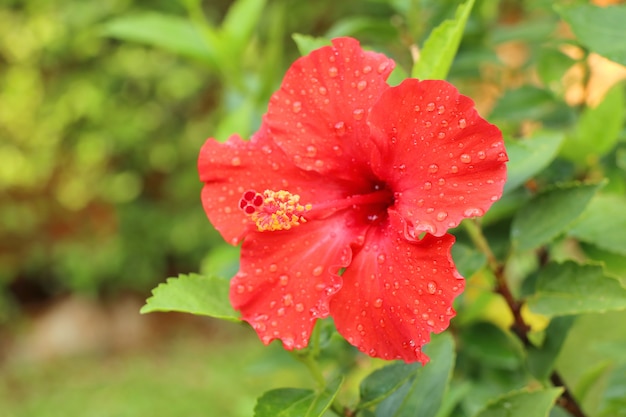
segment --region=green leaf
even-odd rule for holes
[[[216,49],[207,43],[200,29],[188,20],[179,17],[151,12],[121,17],[106,22],[103,27],[103,35],[123,40],[142,43],[161,48],[216,65],[217,61]]]
[[[227,43],[229,48],[234,48],[239,51],[243,50],[249,42],[251,36],[256,26],[262,15],[262,12],[266,2],[265,0],[236,0],[230,7],[227,14],[224,19],[221,26],[222,39]]]
[[[432,31],[420,52],[420,56],[413,66],[411,74],[412,78],[425,79],[445,79],[447,76],[461,41],[466,24],[475,1],[473,0],[468,0],[458,7],[454,19],[445,21]]]
[[[511,228],[511,238],[520,250],[528,250],[536,248],[549,242],[567,229],[581,214],[588,203],[603,183],[595,184],[570,183],[543,192],[526,203],[518,212],[514,218]]]
[[[394,363],[383,368],[376,370],[367,376],[360,384],[360,398],[359,409],[366,408],[378,403],[386,398],[394,392],[408,380],[416,375],[417,371],[422,367],[419,363],[410,364],[400,363]]]
[[[539,390],[530,392],[526,390],[517,391],[505,394],[494,401],[489,403],[484,409],[477,413],[474,417],[547,417],[557,398],[562,393],[562,388],[550,388],[552,389]]]
[[[486,256],[481,252],[472,247],[457,242],[452,248],[451,252],[456,266],[460,274],[465,277],[468,278],[472,276],[486,264]]]
[[[296,44],[300,53],[302,56],[307,55],[312,51],[320,48],[324,46],[328,46],[332,45],[331,40],[324,37],[315,37],[294,33],[292,37]]]
[[[615,146],[620,134],[624,120],[624,97],[622,84],[618,84],[608,91],[602,102],[594,108],[586,108],[579,119],[572,133],[568,136],[565,144],[561,149],[561,155],[569,160],[580,163],[590,162],[590,158],[596,159],[610,151]]]
[[[601,412],[599,415],[603,416],[620,417],[626,417],[626,365],[622,365],[611,372],[607,386],[607,388],[603,396],[600,408]]]
[[[139,311],[143,314],[158,311],[173,311],[189,313],[197,315],[204,315],[234,321],[239,321],[238,314],[231,306],[229,300],[229,281],[212,276],[203,276],[195,274],[181,275],[177,278],[168,278],[166,283],[162,283],[152,291],[153,295]]]
[[[567,335],[574,321],[574,316],[553,317],[545,331],[545,338],[541,346],[536,346],[532,345],[527,348],[527,363],[530,371],[538,380],[547,380],[552,372],[556,360]]]
[[[620,254],[596,247],[598,246],[582,243],[580,244],[581,248],[588,258],[593,261],[602,263],[606,274],[618,279],[623,287],[626,287],[626,257]]]
[[[626,256],[626,197],[622,195],[610,194],[601,194],[593,198],[584,213],[571,229],[568,234],[585,242],[594,244],[600,248]]]
[[[505,91],[504,95],[498,100],[490,116],[490,120],[499,121],[504,121],[518,123],[527,120],[541,120],[547,115],[554,112],[557,106],[553,95],[550,91],[529,85],[525,85],[517,89]]]
[[[570,260],[561,264],[557,263],[550,263],[541,270],[537,280],[536,293],[528,299],[528,305],[533,312],[549,316],[558,316],[626,309],[626,291],[615,278],[606,276],[602,267],[598,265],[580,265]]]
[[[465,352],[478,359],[481,363],[495,368],[512,370],[518,368],[522,362],[522,359],[524,355],[523,348],[519,340],[506,333],[505,331],[491,323],[484,322],[480,322],[464,328],[461,335]]]
[[[560,132],[542,130],[536,132],[533,136],[528,139],[506,143],[506,148],[509,159],[507,166],[507,183],[505,184],[504,191],[506,193],[516,188],[546,168],[555,158],[564,139],[564,135]]]
[[[587,48],[607,58],[623,65],[626,65],[626,44],[624,40],[626,33],[624,25],[626,21],[626,5],[603,7],[582,4],[570,7],[557,7],[556,10],[569,25],[580,43]]]
[[[455,360],[454,341],[448,333],[435,335],[425,349],[431,359],[427,365],[416,370],[414,378],[408,381],[379,404],[376,410],[376,416],[385,417],[432,416],[436,414],[442,403],[443,396],[447,389],[453,369]]]
[[[331,405],[341,386],[342,379],[336,379],[329,384],[322,392],[318,393],[312,390],[289,388],[283,388],[271,390],[262,395],[258,400],[254,412],[254,417],[321,417]]]

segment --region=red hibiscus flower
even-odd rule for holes
[[[235,135],[224,144],[208,139],[199,156],[199,178],[203,181],[202,202],[209,219],[230,244],[242,243],[240,269],[231,282],[230,300],[266,344],[279,338],[286,349],[306,347],[316,319],[331,315],[338,331],[352,344],[373,357],[428,362],[421,347],[430,340],[430,333],[445,330],[454,314],[452,300],[463,291],[464,281],[451,260],[450,250],[455,238],[445,232],[468,217],[481,216],[501,195],[506,175],[507,157],[500,131],[477,114],[472,101],[445,81],[420,81],[409,78],[394,88],[385,83],[395,63],[383,55],[362,50],[356,40],[344,37],[297,60],[288,70],[279,90],[273,95],[259,131],[247,142]]]

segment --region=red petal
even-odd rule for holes
[[[455,313],[452,307],[453,299],[464,289],[464,281],[455,268],[449,252],[455,238],[451,235],[437,237],[427,234],[421,241],[408,241],[403,236],[403,222],[397,213],[390,212],[390,221],[386,226],[370,230],[364,248],[355,255],[351,263],[342,276],[344,283],[342,288],[332,299],[330,307],[338,331],[352,344],[371,356],[387,359],[401,359],[407,362],[419,361],[425,364],[428,360],[421,347],[429,341],[431,332],[439,333],[446,329]]]
[[[371,153],[375,150],[370,142],[367,121],[369,110],[383,91],[389,88],[385,81],[394,67],[394,62],[383,55],[362,50],[355,39],[342,38],[333,40],[333,46],[323,47],[295,61],[286,74],[279,90],[272,96],[265,121],[275,141],[285,152],[293,157],[296,164],[303,168],[354,180],[362,178]],[[346,166],[346,161],[352,162]]]
[[[286,231],[253,233],[247,236],[242,246],[241,269],[231,282],[230,298],[234,308],[241,310],[243,319],[249,322],[256,331],[263,343],[268,344],[274,339],[281,339],[286,349],[302,348],[307,345],[315,320],[328,316],[328,301],[341,288],[341,279],[337,274],[338,270],[348,265],[351,257],[350,241],[354,239],[353,234],[346,232],[345,221],[341,216],[333,216],[325,220],[307,223]]]
[[[198,168],[201,181],[205,182],[202,192],[202,203],[209,219],[228,243],[237,244],[250,229],[250,221],[238,207],[239,200],[244,192],[252,189],[261,192],[267,189],[278,191],[282,189],[301,196],[302,204],[324,201],[342,196],[341,190],[326,178],[322,180],[317,173],[304,171],[293,165],[291,161],[261,130],[249,141],[244,141],[234,134],[226,143],[220,143],[212,139],[207,140],[201,150],[198,162]]]
[[[444,81],[421,81],[409,79],[385,92],[372,110],[370,118],[373,138],[377,143],[383,155],[381,160],[374,168],[375,172],[398,193],[395,207],[403,217],[413,222],[416,232],[428,232],[438,236],[444,235],[448,229],[456,226],[466,217],[480,216],[501,196],[506,177],[506,154],[501,132],[478,115],[470,98],[460,95],[452,85]]]

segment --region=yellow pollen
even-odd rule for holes
[[[288,230],[294,226],[297,226],[307,221],[303,215],[312,208],[312,204],[301,205],[299,202],[301,196],[282,190],[277,191],[269,190],[265,190],[262,195],[253,190],[245,192],[240,201],[239,208],[254,221],[259,231],[271,231]]]

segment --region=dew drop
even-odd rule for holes
[[[460,161],[463,163],[470,163],[472,160],[471,156],[468,154],[462,154],[460,157]]]
[[[464,215],[467,217],[483,216],[484,212],[482,209],[478,208],[469,208],[464,211]]]
[[[388,62],[383,62],[378,66],[377,70],[379,73],[383,73],[388,67]]]
[[[427,111],[431,112],[435,110],[435,103],[431,102],[427,104],[426,109]]]
[[[310,145],[306,147],[306,153],[308,157],[314,157],[317,153],[317,149],[315,146],[311,145]]]
[[[355,120],[360,120],[362,119],[364,114],[364,110],[362,109],[355,109],[353,112],[353,116]]]
[[[362,72],[363,70],[363,74],[367,74],[371,72],[372,70],[371,66],[367,65],[365,67],[364,65]]]
[[[377,258],[378,263],[382,264],[383,263],[386,261],[386,258],[384,254],[379,254]]]
[[[502,152],[500,152],[497,157],[497,161],[507,161],[508,159],[506,153]]]
[[[335,132],[336,130],[337,135],[341,136],[345,134],[346,130],[345,125],[346,124],[342,121],[338,122],[334,125]]]
[[[277,310],[278,317],[279,316],[284,316],[285,314],[285,309],[286,308],[282,307]]]
[[[416,112],[420,112],[421,109],[419,105],[415,105],[414,110]]]
[[[444,211],[442,211],[437,214],[436,218],[438,221],[442,221],[446,219],[448,215],[448,213]]]
[[[281,286],[285,286],[288,285],[289,281],[289,277],[286,275],[281,275],[279,278],[279,283]]]
[[[241,164],[241,159],[238,157],[233,157],[231,161],[232,166],[240,166]]]
[[[336,77],[338,74],[338,69],[336,67],[332,66],[328,69],[328,73],[330,77]]]
[[[446,133],[444,132],[439,132],[437,135],[438,138],[440,139],[444,139],[446,137]]]
[[[428,181],[424,183],[424,189],[427,190],[433,189],[432,188],[432,183]]]
[[[318,89],[319,94],[321,95],[325,95],[327,94],[327,90],[324,86],[320,86]]]
[[[452,165],[450,169],[452,173],[458,173],[459,171],[459,170],[458,166],[454,165]]]
[[[362,80],[357,83],[357,88],[359,91],[363,91],[367,86],[367,81],[363,80]]]
[[[438,109],[438,114],[440,114],[440,115],[444,113],[445,113],[445,106],[441,105],[439,107],[438,105],[437,111]]]
[[[314,162],[315,167],[320,168],[322,168],[324,165],[324,161],[319,159]]]
[[[279,267],[275,264],[270,264],[269,269],[270,272],[276,272],[278,268]]]
[[[297,303],[295,306],[295,310],[299,312],[303,312],[304,310],[304,305],[301,303]]]
[[[381,298],[377,298],[374,302],[374,304],[373,304],[375,308],[379,308],[382,307],[383,301]]]
[[[478,153],[477,151],[477,155],[480,160],[484,160],[486,157],[486,153],[483,151],[479,151]]]
[[[320,276],[323,272],[324,267],[320,265],[316,267],[315,267],[312,272],[313,276]]]
[[[302,103],[298,101],[297,101],[292,104],[292,110],[294,113],[298,113],[301,111],[302,107]]]
[[[343,152],[340,146],[336,145],[334,145],[332,149],[334,149],[333,150],[337,156],[341,156],[343,153]]]
[[[431,173],[435,173],[437,172],[439,168],[437,164],[431,164],[429,167],[429,172]]]
[[[283,305],[285,306],[289,306],[293,304],[293,296],[290,294],[285,294],[283,297]]]
[[[236,292],[239,294],[243,294],[245,291],[245,286],[240,284],[236,286]]]
[[[458,125],[460,129],[464,129],[467,125],[466,119],[462,118],[458,120]]]

